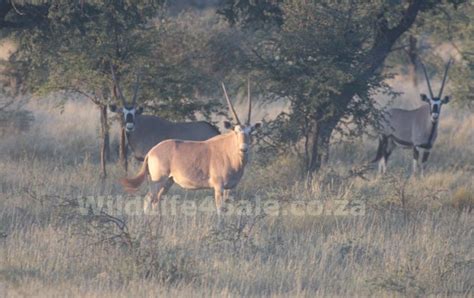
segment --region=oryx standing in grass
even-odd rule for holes
[[[173,182],[186,189],[213,189],[214,193],[216,206],[219,218],[222,210],[223,192],[233,188],[238,184],[244,172],[244,168],[247,162],[251,139],[251,134],[260,124],[250,125],[251,109],[250,86],[248,90],[248,116],[245,124],[241,123],[222,83],[224,94],[236,125],[232,127],[231,123],[225,122],[226,128],[233,128],[228,132],[205,141],[165,140],[151,149],[146,156],[141,169],[136,178],[122,179],[121,183],[127,191],[134,191],[141,185],[148,175],[151,181],[151,188],[144,205],[145,212],[147,212],[151,202],[152,208],[160,204],[161,197],[166,194]]]
[[[421,168],[421,175],[423,176],[424,169],[431,150],[437,137],[440,113],[442,105],[449,103],[449,96],[442,97],[443,90],[445,85],[449,68],[452,61],[450,59],[445,68],[444,76],[438,96],[434,96],[428,76],[425,67],[420,60],[422,66],[430,95],[421,94],[421,100],[427,104],[413,110],[395,109],[388,110],[383,120],[376,158],[372,162],[379,162],[379,174],[385,173],[387,160],[396,146],[413,150],[413,175],[415,175],[418,167],[420,153],[422,153]]]
[[[143,108],[137,106],[136,101],[139,88],[139,77],[138,75],[134,91],[133,98],[131,103],[127,103],[115,75],[113,67],[111,67],[112,75],[117,92],[122,104],[122,108],[120,112],[123,114],[123,118],[127,141],[135,158],[142,161],[151,148],[162,141],[168,139],[173,139],[192,140],[197,141],[206,140],[220,134],[219,130],[213,125],[205,121],[191,122],[172,122],[161,118],[157,116],[146,115],[142,115]],[[112,112],[118,112],[117,106],[111,104],[110,108]]]

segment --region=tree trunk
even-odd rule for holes
[[[321,165],[321,151],[322,151],[320,147],[320,124],[316,122],[314,125],[314,128],[312,132],[311,139],[311,149],[309,159],[309,163],[307,166],[308,179],[312,179],[313,174],[320,169]]]
[[[327,163],[329,159],[330,141],[330,137],[338,122],[337,120],[332,120],[325,122],[317,122],[315,123],[313,132],[311,136],[311,153],[309,159],[310,161],[307,167],[308,178],[312,178],[313,174],[320,170],[323,164]]]
[[[410,60],[409,69],[409,76],[411,77],[414,87],[418,87],[417,75],[416,71],[417,69],[416,65],[418,54],[417,43],[417,39],[412,35],[410,35],[409,40],[409,46],[407,52],[408,56]]]
[[[322,161],[322,165],[326,165],[329,161],[330,147],[330,140],[332,133],[336,126],[338,122],[339,121],[330,121],[327,123],[321,123],[320,140],[321,151]]]
[[[104,178],[107,176],[106,167],[106,163],[108,159],[109,161],[110,155],[110,139],[108,122],[107,115],[107,106],[105,105],[101,105],[99,106],[100,112],[101,134],[101,139],[100,160],[102,177]]]
[[[100,108],[100,113],[101,131],[101,135],[105,152],[104,156],[106,161],[110,161],[110,137],[108,119],[107,106],[105,105],[101,105]]]
[[[119,155],[120,163],[122,164],[125,171],[127,174],[128,168],[127,151],[126,136],[126,132],[124,127],[121,127],[121,133],[119,151]]]

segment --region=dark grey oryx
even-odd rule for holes
[[[157,116],[146,115],[142,115],[143,108],[137,106],[136,101],[139,88],[139,78],[138,74],[131,103],[127,103],[115,75],[113,67],[111,67],[112,76],[119,97],[122,103],[122,111],[118,110],[116,105],[110,105],[111,112],[122,112],[127,142],[135,158],[142,161],[150,149],[162,141],[169,139],[176,139],[198,141],[206,140],[220,134],[219,130],[213,125],[205,121],[189,122],[172,122]]]
[[[425,67],[420,60],[424,73],[430,95],[421,94],[421,100],[426,103],[419,108],[412,110],[398,109],[394,108],[387,111],[381,124],[381,133],[376,157],[372,162],[379,162],[379,174],[385,173],[387,160],[396,146],[413,150],[413,175],[415,175],[418,167],[420,152],[422,157],[421,164],[421,175],[422,175],[431,150],[437,137],[438,124],[442,105],[449,103],[449,96],[442,97],[443,90],[445,85],[449,68],[452,61],[450,59],[445,68],[444,76],[438,96],[434,96],[428,76]]]

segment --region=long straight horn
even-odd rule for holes
[[[221,82],[222,86],[229,108],[230,109],[234,119],[238,125],[241,125],[241,123],[233,106],[227,94],[225,86],[223,82],[222,83]]]
[[[135,106],[138,93],[139,89],[140,75],[141,74],[137,73],[136,82],[134,92],[133,98],[132,103],[133,101],[133,106]]]
[[[248,115],[246,124],[249,125],[251,120],[251,104],[250,87],[250,81],[248,77]]]
[[[125,99],[122,92],[119,84],[116,77],[113,65],[111,64],[110,64],[112,76],[114,84],[119,94],[120,100],[121,100],[123,105],[125,105]]]
[[[426,69],[423,63],[420,58],[420,63],[422,67],[428,87],[431,98],[435,98],[434,97],[430,83],[426,70]]]
[[[452,62],[452,58],[451,57],[447,64],[445,70],[443,79],[440,91],[439,90],[439,94],[438,98],[441,98],[444,88],[448,72],[450,66]]]

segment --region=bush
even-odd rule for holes
[[[34,115],[29,111],[20,109],[18,110],[0,110],[0,136],[4,136],[10,134],[16,134],[30,130],[31,125],[34,120]]]
[[[474,191],[465,187],[462,187],[457,189],[457,190],[452,197],[451,202],[452,207],[461,211],[468,210],[466,211],[471,212],[474,208]]]

